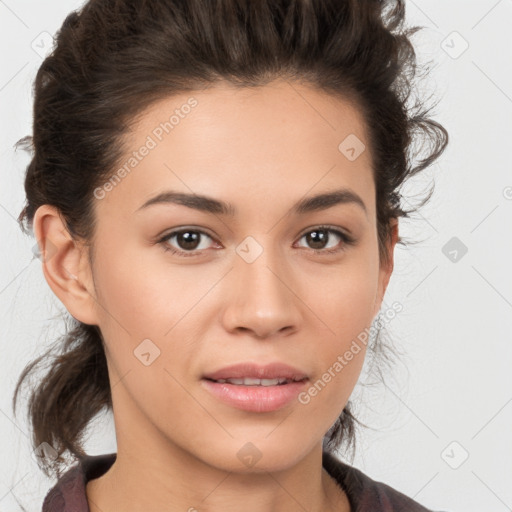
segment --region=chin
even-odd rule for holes
[[[284,444],[282,439],[277,436],[273,440],[270,436],[266,438],[248,440],[232,439],[228,446],[219,447],[220,450],[202,454],[202,459],[209,464],[225,471],[242,474],[252,474],[282,471],[294,466],[306,454],[297,451],[297,446],[306,446],[306,443],[295,441]]]

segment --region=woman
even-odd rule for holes
[[[33,157],[26,174],[27,204],[18,219],[33,231],[41,251],[46,281],[72,317],[72,328],[62,341],[62,352],[31,396],[29,408],[36,448],[45,472],[59,477],[43,502],[43,512],[66,511],[233,510],[249,503],[250,511],[428,511],[421,504],[335,458],[336,449],[354,442],[355,420],[348,400],[359,376],[371,337],[368,333],[381,306],[393,268],[393,249],[399,241],[398,219],[410,213],[401,208],[399,188],[407,178],[431,165],[447,144],[446,130],[420,110],[407,108],[416,64],[409,30],[403,30],[404,2],[357,1],[139,0],[91,0],[66,19],[56,39],[56,47],[38,71],[35,86]],[[83,435],[88,424],[104,407],[113,410],[118,452],[92,457],[83,450]],[[432,152],[414,167],[407,155],[415,132],[433,142]],[[79,462],[61,475],[65,452]],[[13,399],[25,378],[39,360],[22,373]]]

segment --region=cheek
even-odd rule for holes
[[[159,263],[155,262],[153,255],[160,252],[160,247],[140,247],[135,244],[118,246],[113,241],[103,245],[101,256],[95,264],[95,283],[99,302],[105,309],[102,316],[105,325],[117,322],[133,335],[149,336],[150,333],[160,337],[171,328],[174,322],[184,314],[183,310],[187,304],[193,303],[194,287],[187,273],[163,264],[164,256],[160,255]]]
[[[95,263],[95,281],[99,304],[100,326],[113,363],[120,374],[124,374],[129,370],[138,370],[141,362],[133,356],[146,345],[158,355],[154,366],[175,367],[176,345],[179,341],[180,362],[189,360],[195,347],[194,342],[199,336],[204,313],[205,297],[218,278],[211,270],[205,271],[203,277],[198,271],[199,266],[174,266],[166,264],[165,255],[158,252],[160,248],[128,248],[125,243],[120,252],[113,243],[97,253],[102,255]],[[159,253],[158,264],[154,260],[155,252]]]
[[[128,250],[125,245],[123,251],[103,250],[96,263],[95,279],[100,312],[100,327],[107,346],[111,378],[117,382],[123,380],[124,386],[116,387],[117,401],[130,401],[122,394],[128,392],[139,405],[144,404],[148,415],[162,409],[161,399],[169,406],[158,390],[165,390],[181,399],[186,398],[181,388],[165,370],[175,374],[175,368],[186,367],[193,354],[194,344],[188,341],[193,338],[192,333],[186,329],[191,313],[191,306],[199,302],[197,285],[190,286],[190,278],[168,267],[166,273],[155,267],[151,270],[140,249]],[[179,347],[175,342],[179,339]]]
[[[304,296],[308,298],[307,303],[316,317],[315,322],[319,329],[315,336],[315,355],[320,361],[316,384],[311,391],[311,404],[313,408],[328,404],[328,410],[333,411],[333,422],[336,417],[336,411],[346,403],[356,383],[363,365],[366,351],[366,344],[369,338],[369,332],[373,319],[373,310],[377,289],[378,263],[362,254],[345,265],[341,265],[335,273],[331,268],[324,276],[317,274],[316,287],[311,282]],[[312,398],[317,396],[322,395],[320,399]]]
[[[308,278],[309,282],[302,295],[307,298],[306,302],[321,321],[320,323],[330,335],[331,340],[336,340],[335,347],[339,349],[366,328],[371,325],[378,286],[378,265],[377,261],[367,257],[362,253],[357,253],[348,261],[336,268],[325,269],[313,279]]]

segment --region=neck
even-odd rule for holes
[[[175,450],[172,456],[153,453],[143,450],[123,451],[118,444],[118,452],[116,460],[110,469],[102,476],[87,482],[86,491],[90,512],[106,512],[116,510],[128,512],[141,512],[149,510],[158,510],[162,512],[239,511],[241,504],[251,503],[251,512],[283,512],[291,510],[317,512],[351,512],[348,499],[339,485],[321,465],[322,450],[319,445],[306,456],[291,466],[275,471],[228,472],[212,466],[179,449]]]

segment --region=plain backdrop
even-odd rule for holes
[[[432,116],[447,128],[451,142],[441,159],[419,179],[412,180],[404,190],[414,205],[414,194],[422,194],[435,181],[435,194],[421,213],[400,224],[401,235],[421,242],[407,248],[396,246],[395,269],[385,299],[386,305],[398,300],[404,308],[387,326],[395,346],[403,352],[399,363],[385,375],[385,385],[357,386],[353,396],[359,401],[358,414],[373,429],[361,430],[354,464],[375,479],[383,481],[432,509],[458,512],[500,512],[512,509],[512,371],[512,240],[512,0],[407,0],[407,22],[425,27],[413,39],[420,62],[430,61],[435,64],[422,87],[440,100]],[[0,512],[21,510],[18,501],[28,510],[40,510],[42,499],[53,483],[44,477],[33,458],[24,409],[14,418],[11,406],[13,387],[23,367],[37,356],[64,328],[58,316],[63,307],[45,282],[40,261],[33,254],[34,239],[22,234],[15,220],[24,204],[23,179],[29,155],[13,148],[17,140],[31,133],[32,83],[37,70],[66,14],[81,5],[80,1],[1,0],[0,9],[1,66],[0,71],[0,176],[0,224],[2,233],[0,275],[1,348],[0,367],[3,382],[0,400]],[[106,416],[95,421],[88,444],[89,453],[103,453],[117,450],[111,418]]]

